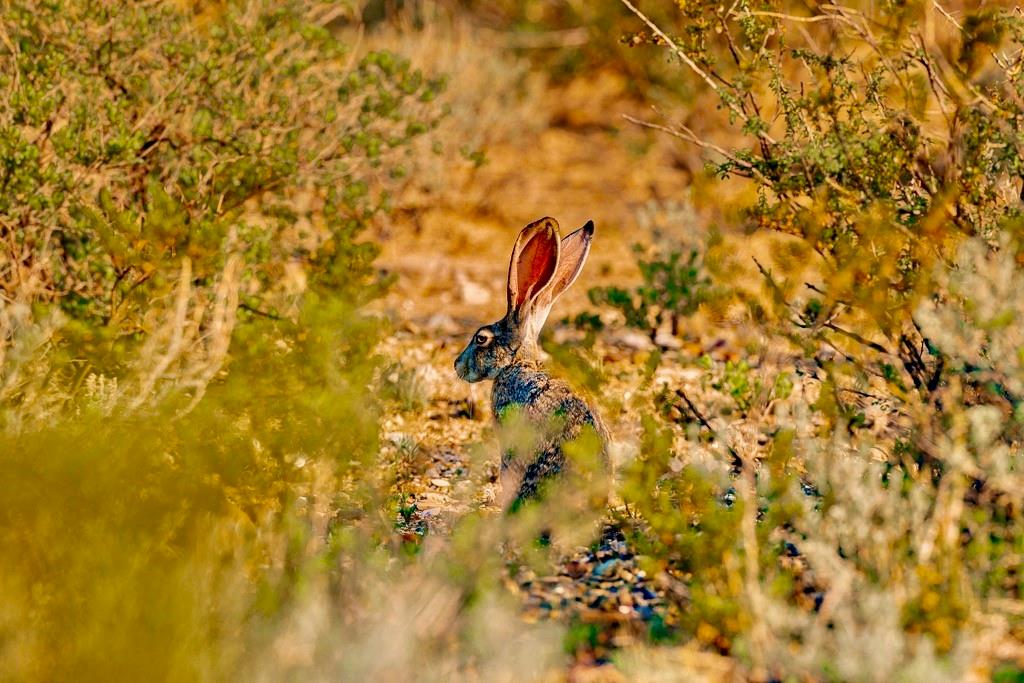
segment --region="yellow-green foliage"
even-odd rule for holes
[[[0,266],[0,288],[10,302],[51,305],[70,320],[59,336],[103,371],[121,370],[131,347],[156,331],[154,303],[171,299],[184,281],[203,327],[210,324],[197,309],[216,307],[218,298],[240,299],[242,321],[255,316],[293,316],[306,289],[366,301],[380,290],[371,285],[375,247],[355,240],[368,217],[388,204],[388,179],[406,171],[400,154],[410,140],[432,128],[440,113],[432,101],[442,86],[390,53],[354,54],[322,25],[328,8],[318,3],[231,2],[221,14],[200,22],[170,3],[144,4],[24,1],[5,4],[5,40],[0,52],[0,154],[4,161],[0,213],[5,237]]]
[[[782,333],[797,368],[811,368],[820,381],[795,388],[786,371],[768,378],[745,359],[726,361],[721,371],[707,359],[703,408],[670,383],[634,400],[649,412],[638,457],[624,472],[623,492],[638,543],[654,566],[680,571],[689,593],[679,604],[682,633],[742,657],[757,671],[827,680],[933,680],[960,676],[978,616],[990,609],[1019,634],[1019,617],[992,605],[1019,605],[1021,578],[1005,568],[1021,560],[1021,348],[1017,300],[1022,126],[1020,50],[1024,29],[1018,11],[995,7],[952,15],[937,3],[860,4],[811,8],[787,1],[762,4],[677,3],[675,19],[656,22],[636,9],[642,39],[668,51],[695,86],[715,94],[728,125],[716,131],[704,122],[664,127],[666,131],[707,150],[714,173],[749,179],[758,199],[745,207],[750,229],[790,232],[819,254],[820,280],[806,285],[758,264],[776,319],[760,331]],[[647,281],[651,300],[672,296],[675,281]],[[712,284],[728,287],[730,272],[712,272]],[[630,299],[595,299],[629,311]]]
[[[679,2],[673,19],[657,24],[642,13],[636,24],[645,38],[670,54],[693,86],[717,97],[726,131],[715,130],[704,121],[668,128],[670,133],[710,151],[709,163],[716,175],[748,178],[757,191],[757,201],[746,208],[750,228],[780,231],[800,237],[820,255],[826,285],[795,307],[793,291],[777,292],[783,317],[797,316],[800,326],[816,331],[818,339],[834,339],[836,319],[850,309],[868,317],[896,354],[902,353],[908,318],[919,300],[932,292],[934,266],[952,261],[958,244],[968,235],[992,239],[1001,231],[1017,231],[1020,214],[1022,91],[1024,80],[1015,57],[1024,41],[1024,25],[1018,12],[997,6],[961,12],[959,20],[934,2],[852,3],[817,9],[784,0],[766,3]],[[903,368],[917,389],[929,384],[928,372],[907,358]]]
[[[400,174],[399,153],[409,140],[428,131],[440,114],[432,99],[442,87],[390,53],[353,54],[322,25],[325,7],[314,3],[235,2],[200,23],[170,3],[69,2],[6,2],[0,48],[0,235],[0,396],[3,428],[0,432],[0,669],[21,680],[244,677],[309,591],[347,587],[340,557],[366,559],[389,527],[386,474],[376,464],[379,410],[372,394],[379,326],[359,309],[385,285],[372,268],[377,247],[357,240],[369,217],[386,206],[389,177]]]
[[[375,474],[376,416],[366,390],[372,368],[364,341],[373,334],[346,306],[310,304],[300,326],[265,322],[240,332],[228,380],[210,388],[202,402],[185,416],[176,416],[173,405],[164,404],[142,415],[106,414],[101,405],[84,399],[76,414],[39,429],[0,437],[0,476],[6,493],[0,498],[0,590],[4,605],[0,628],[5,670],[19,678],[45,680],[86,677],[97,680],[130,680],[157,673],[176,679],[219,678],[240,671],[243,654],[265,646],[264,637],[304,591],[343,552],[353,552],[385,524],[375,513],[382,487]],[[353,530],[353,520],[363,520],[365,531]],[[349,527],[334,529],[340,519]]]

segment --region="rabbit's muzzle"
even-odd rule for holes
[[[476,350],[472,342],[462,351],[456,359],[454,364],[455,370],[460,379],[472,383],[478,382],[486,378],[486,373],[482,372],[482,368],[476,367],[479,365]]]

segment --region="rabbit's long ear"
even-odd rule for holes
[[[554,302],[578,277],[589,253],[594,232],[594,221],[589,221],[582,227],[561,240],[559,260],[550,286],[540,294],[531,314],[530,330],[534,335],[538,334],[546,319]]]
[[[515,244],[511,258],[508,277],[508,311],[521,325],[530,314],[538,297],[552,283],[558,264],[560,247],[557,222],[553,218],[546,217],[527,226],[522,230]]]
[[[595,228],[592,219],[582,227],[561,240],[559,259],[554,279],[548,294],[552,302],[566,290],[578,277],[590,250]]]

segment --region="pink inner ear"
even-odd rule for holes
[[[557,263],[556,242],[548,237],[545,233],[539,233],[528,241],[521,251],[517,265],[517,275],[516,279],[517,287],[515,307],[519,308],[531,294],[540,290],[549,282],[554,273]]]

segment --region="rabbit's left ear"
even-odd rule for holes
[[[520,323],[529,315],[540,297],[547,289],[554,279],[559,259],[559,250],[560,246],[557,222],[552,218],[546,217],[525,227],[521,232],[513,249],[508,273],[508,312]]]

